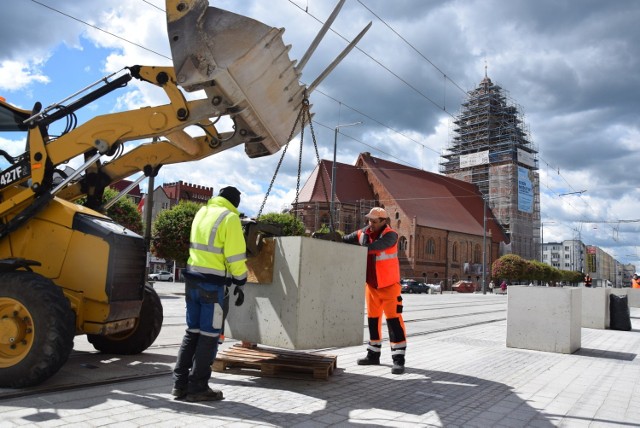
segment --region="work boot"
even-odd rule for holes
[[[175,400],[180,400],[184,399],[187,395],[187,393],[186,389],[178,388],[173,388],[171,393]]]
[[[191,402],[216,401],[223,400],[223,395],[222,391],[210,389],[209,387],[207,390],[197,393],[190,393],[186,395],[186,401]]]
[[[403,374],[405,370],[404,365],[405,362],[404,355],[398,355],[392,357],[393,361],[393,366],[391,370],[392,375],[393,374]]]
[[[367,356],[364,358],[358,359],[357,362],[358,365],[379,365],[380,363],[380,353],[378,352],[374,352],[370,350],[367,351]]]

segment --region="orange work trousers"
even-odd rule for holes
[[[382,315],[384,314],[387,324],[392,352],[392,355],[398,354],[403,355],[406,347],[406,333],[405,326],[402,315],[403,306],[401,292],[401,286],[398,282],[393,285],[381,288],[374,288],[366,285],[365,298],[367,309],[368,324],[370,337],[369,345],[369,349],[375,352],[380,352],[382,333]]]

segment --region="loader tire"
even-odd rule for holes
[[[123,332],[110,335],[87,335],[88,341],[93,345],[95,349],[104,353],[127,355],[139,354],[151,346],[159,334],[162,326],[163,318],[163,311],[161,301],[153,287],[147,284],[144,288],[144,295],[140,315],[137,320],[133,329]]]
[[[75,333],[75,315],[68,300],[64,295],[61,288],[55,285],[51,280],[33,272],[15,271],[0,274],[0,387],[20,388],[38,385],[52,376],[65,364],[72,350]]]

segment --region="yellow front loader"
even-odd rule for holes
[[[103,79],[59,103],[43,108],[38,102],[30,112],[0,100],[0,133],[23,133],[27,144],[23,153],[14,157],[0,150],[8,166],[0,172],[0,387],[25,387],[39,384],[55,374],[69,357],[75,335],[85,334],[97,350],[118,354],[136,354],[148,348],[159,334],[163,319],[161,302],[153,288],[145,285],[146,251],[142,237],[119,225],[98,212],[105,186],[143,170],[146,176],[156,175],[161,165],[198,160],[241,144],[250,158],[272,154],[288,143],[301,104],[322,76],[307,88],[298,81],[303,67],[290,60],[280,30],[251,19],[209,6],[207,0],[166,0],[168,33],[173,57],[173,67],[132,66]],[[97,116],[76,127],[74,112],[111,92],[124,87],[133,79],[162,88],[168,99],[168,104]],[[224,115],[235,123],[231,132],[219,133],[213,124]],[[62,135],[49,135],[51,124],[67,121]],[[182,91],[202,91],[205,97],[188,101]],[[79,157],[82,165],[72,172],[62,166]],[[189,127],[200,127],[200,136],[194,137],[185,130]],[[80,197],[87,197],[87,207],[72,202]]]

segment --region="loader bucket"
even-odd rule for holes
[[[235,137],[241,138],[248,156],[253,158],[274,153],[287,143],[290,135],[294,136],[301,130],[299,125],[292,135],[292,130],[304,96],[305,88],[299,81],[294,62],[289,59],[288,52],[291,46],[285,46],[282,37],[284,29],[277,29],[247,17],[209,6],[207,0],[167,0],[167,22],[174,67],[179,85],[187,91],[204,90],[212,103],[235,120]]]

